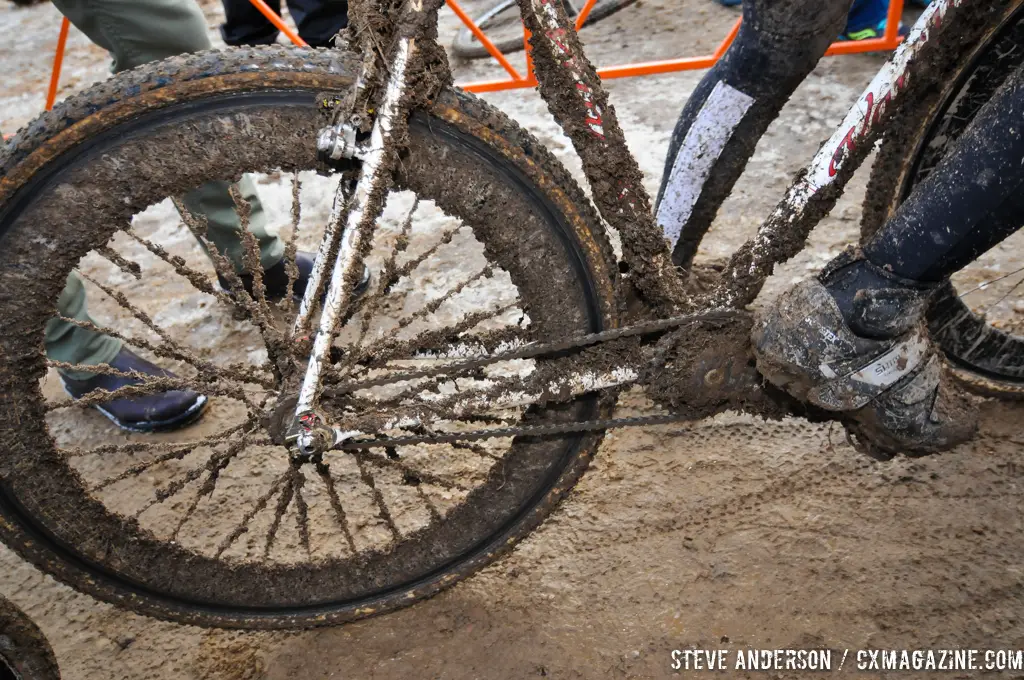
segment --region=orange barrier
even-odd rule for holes
[[[45,110],[50,111],[55,103],[65,49],[70,25],[69,19],[65,16],[62,20],[55,55],[51,76],[46,99]]]
[[[597,73],[603,79],[635,77],[710,68],[723,56],[737,34],[741,23],[739,18],[712,55],[618,65],[598,68]],[[885,33],[881,38],[858,41],[837,41],[826,51],[826,57],[878,51],[891,51],[901,43],[902,39],[899,35],[899,24],[904,4],[904,0],[890,0]],[[531,87],[537,84],[528,58],[527,76],[502,80],[479,81],[459,84],[463,89],[473,92],[489,92]],[[596,0],[588,0],[576,21],[576,29],[579,29]],[[481,30],[469,19],[463,19],[465,12],[460,8],[455,12],[466,26],[476,35]],[[450,8],[458,7],[458,0],[445,0]]]
[[[538,85],[533,70],[528,31],[524,26],[524,42],[526,57],[526,75],[521,75],[458,3],[458,0],[446,0],[447,5],[507,73],[509,79],[472,82],[458,84],[465,90],[472,92],[489,92],[532,87]],[[602,79],[636,77],[710,68],[723,56],[737,34],[742,20],[738,19],[729,32],[711,55],[617,65],[599,68],[597,72]],[[895,49],[901,42],[898,29],[905,0],[889,0],[886,30],[881,38],[858,41],[840,41],[833,44],[826,53],[826,57]],[[46,103],[46,110],[52,109],[58,87],[69,24],[68,19],[63,18]],[[249,0],[257,9],[296,46],[307,46],[304,40],[288,27],[281,17],[268,6],[264,0]],[[580,29],[597,0],[587,0],[575,21],[576,30]]]
[[[281,17],[268,6],[264,0],[250,0],[250,2],[266,18],[294,44],[301,47],[309,46],[306,42],[288,27]]]

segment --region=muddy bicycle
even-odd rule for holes
[[[750,305],[777,264],[794,256],[885,129],[899,130],[880,147],[863,230],[870,234],[905,197],[1024,56],[1024,2],[935,1],[752,239],[724,264],[703,264],[694,257],[715,212],[704,204],[671,239],[687,245],[674,262],[615,116],[559,2],[523,1],[541,92],[581,157],[592,200],[540,143],[488,104],[455,89],[436,37],[437,0],[352,4],[352,51],[263,48],[197,54],[138,68],[71,98],[20,131],[0,160],[0,319],[0,407],[4,448],[0,461],[0,531],[6,544],[47,572],[92,596],[150,615],[200,625],[273,628],[332,624],[384,612],[429,597],[497,559],[542,521],[585,471],[606,429],[704,418],[725,412],[828,419],[767,386],[754,369],[750,351]],[[253,177],[271,219],[283,229],[290,280],[298,246],[318,243],[315,263],[303,300],[267,301],[253,238],[242,238],[253,281],[248,289],[207,236],[206,223],[179,198],[205,181],[235,181]],[[149,378],[115,392],[68,400],[42,347],[63,286],[73,270],[88,283],[92,309],[109,324],[65,318],[84,330],[111,334],[173,368],[179,377]],[[951,285],[930,311],[932,332],[963,380],[987,395],[1013,398],[1024,380],[1021,339]],[[183,431],[158,435],[125,435],[84,409],[105,400],[173,389],[199,389],[211,399],[203,419]],[[694,154],[689,182],[727,194],[742,163],[718,163],[705,147]],[[650,416],[615,417],[616,396],[637,384],[664,412]],[[735,123],[743,117],[743,98],[725,91],[713,120]],[[233,189],[234,207],[245,225],[253,203]],[[364,268],[373,274],[367,291],[355,295]],[[601,217],[620,237],[618,257]]]

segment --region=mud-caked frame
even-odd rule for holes
[[[539,91],[576,150],[600,215],[621,237],[623,294],[642,303],[630,305],[629,327],[577,340],[576,346],[630,337],[652,337],[671,328],[690,338],[703,332],[723,336],[722,323],[749,329],[749,317],[740,311],[757,296],[774,267],[799,252],[812,228],[827,214],[898,108],[911,93],[919,73],[928,66],[921,51],[936,48],[966,0],[934,0],[823,145],[751,239],[732,256],[709,293],[689,294],[653,212],[638,164],[629,151],[617,117],[561,3],[556,0],[519,0],[524,24],[529,31]],[[334,105],[333,124],[320,131],[316,147],[324,163],[351,168],[341,183],[293,329],[294,337],[310,344],[310,359],[300,387],[290,439],[298,456],[316,457],[328,450],[345,446],[372,434],[329,422],[318,408],[323,370],[340,323],[362,273],[362,259],[372,242],[374,225],[391,184],[410,113],[453,82],[443,50],[436,42],[437,15],[443,0],[353,0],[350,5],[350,47],[363,56],[362,71],[347,100]],[[759,383],[749,366],[745,347],[737,346],[711,360],[702,355],[672,372],[673,379],[696,380],[701,404],[667,399],[691,418],[726,409],[779,413],[778,399],[758,399]],[[559,391],[572,384],[576,394],[649,381],[651,356],[630,365],[605,367],[601,376],[560,376]],[[663,365],[671,351],[662,340],[654,359]],[[405,427],[416,424],[411,416],[388,424]],[[322,312],[314,328],[313,313],[322,297]],[[708,176],[681,178],[699,186]],[[528,347],[514,356],[531,356]]]

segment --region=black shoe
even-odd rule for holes
[[[288,279],[284,259],[269,268],[264,269],[263,280],[266,291],[266,297],[270,300],[275,301],[283,299],[287,293]],[[296,253],[295,262],[298,269],[298,275],[292,288],[292,294],[300,299],[304,296],[313,268],[315,254],[300,251]],[[364,267],[363,276],[353,292],[353,296],[359,296],[368,288],[370,280],[369,270]],[[253,292],[253,280],[251,274],[243,273],[239,275],[245,289],[251,296]],[[226,291],[231,291],[227,280],[218,274],[218,279],[221,287]]]
[[[185,426],[200,416],[207,402],[207,396],[195,392],[175,390],[130,398],[115,399],[95,405],[96,409],[122,429],[135,432],[154,432],[172,430]],[[85,380],[77,380],[61,375],[67,394],[75,399],[79,399],[98,389],[113,391],[119,388],[140,383],[141,381],[115,375],[97,374]],[[122,349],[108,365],[122,372],[136,371],[145,375],[174,378],[175,374],[162,369],[138,356],[126,348]]]

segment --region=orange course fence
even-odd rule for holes
[[[463,89],[473,92],[488,92],[533,87],[537,84],[533,71],[530,55],[529,35],[524,26],[524,44],[526,48],[526,73],[521,75],[455,0],[446,0],[448,6],[508,75],[508,79],[460,83]],[[602,79],[625,78],[710,68],[723,56],[738,32],[742,20],[738,20],[711,55],[615,65],[599,68],[598,73]],[[834,43],[826,52],[826,56],[843,55],[876,51],[889,51],[895,49],[901,41],[898,30],[904,0],[890,0],[885,33],[880,38],[857,41],[842,41]],[[69,24],[65,17],[62,22],[46,102],[46,109],[50,111],[56,98]],[[262,0],[249,0],[257,9],[295,45],[306,46],[305,42]],[[575,28],[579,30],[597,1],[587,0],[575,20]]]

